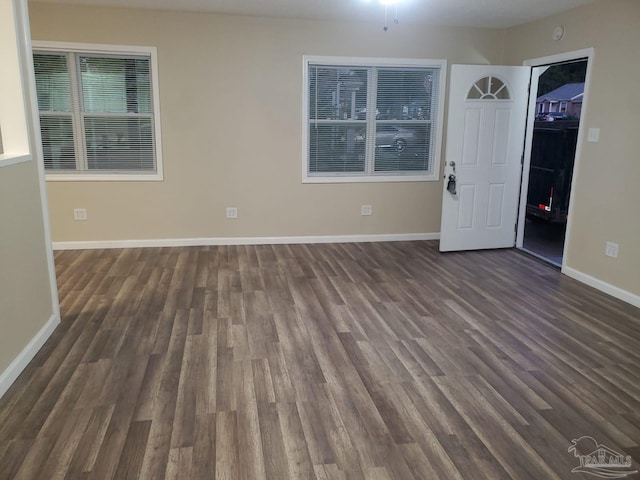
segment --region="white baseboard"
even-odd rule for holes
[[[562,270],[563,273],[572,278],[599,290],[616,298],[639,308],[640,308],[640,296],[627,291],[603,281],[579,271],[565,266]]]
[[[34,336],[20,353],[4,371],[0,376],[0,398],[3,396],[44,344],[61,321],[58,314],[52,314],[48,320],[38,333]]]
[[[379,242],[406,241],[431,240],[437,240],[441,237],[439,233],[413,233],[409,234],[348,235],[306,236],[272,237],[229,237],[195,238],[161,239],[135,240],[91,241],[52,242],[54,250],[101,249],[122,248],[169,247],[231,245],[256,245],[279,244],[301,244]]]

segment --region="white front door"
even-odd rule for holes
[[[446,157],[441,228],[440,251],[468,250],[513,247],[515,242],[515,230],[520,189],[521,163],[524,141],[530,74],[530,67],[493,66],[489,65],[453,65],[451,69],[446,150]],[[455,179],[455,187],[448,184],[451,174]]]

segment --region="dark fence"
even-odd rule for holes
[[[579,121],[563,121],[545,122],[535,122],[531,158],[531,162],[527,203],[527,214],[531,216],[554,222],[565,222],[567,217],[578,132]]]

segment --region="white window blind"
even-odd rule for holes
[[[71,76],[69,70],[67,54],[54,54],[34,53],[34,63],[37,95],[40,114],[40,119],[45,168],[56,170],[76,170],[76,152],[74,134],[74,110],[71,93]]]
[[[441,112],[440,97],[441,64],[427,65],[393,65],[388,63],[352,64],[335,64],[312,61],[306,61],[306,148],[305,168],[307,178],[378,177],[382,180],[389,177],[435,177],[439,141]]]
[[[309,65],[309,140],[309,173],[340,172],[363,172],[365,168],[365,157],[366,121],[368,85],[370,73],[368,69],[360,68],[348,68],[333,66]]]
[[[34,63],[40,118],[45,167],[48,173],[115,174],[156,173],[158,169],[157,137],[151,59],[150,55],[99,53],[87,53],[83,51],[45,51],[35,50]]]

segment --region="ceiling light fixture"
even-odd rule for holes
[[[384,6],[384,16],[385,14],[383,30],[386,32],[389,28],[388,23],[388,11],[389,7],[395,7],[395,13],[393,23],[397,25],[399,23],[398,14],[398,0],[379,0],[380,4]]]

